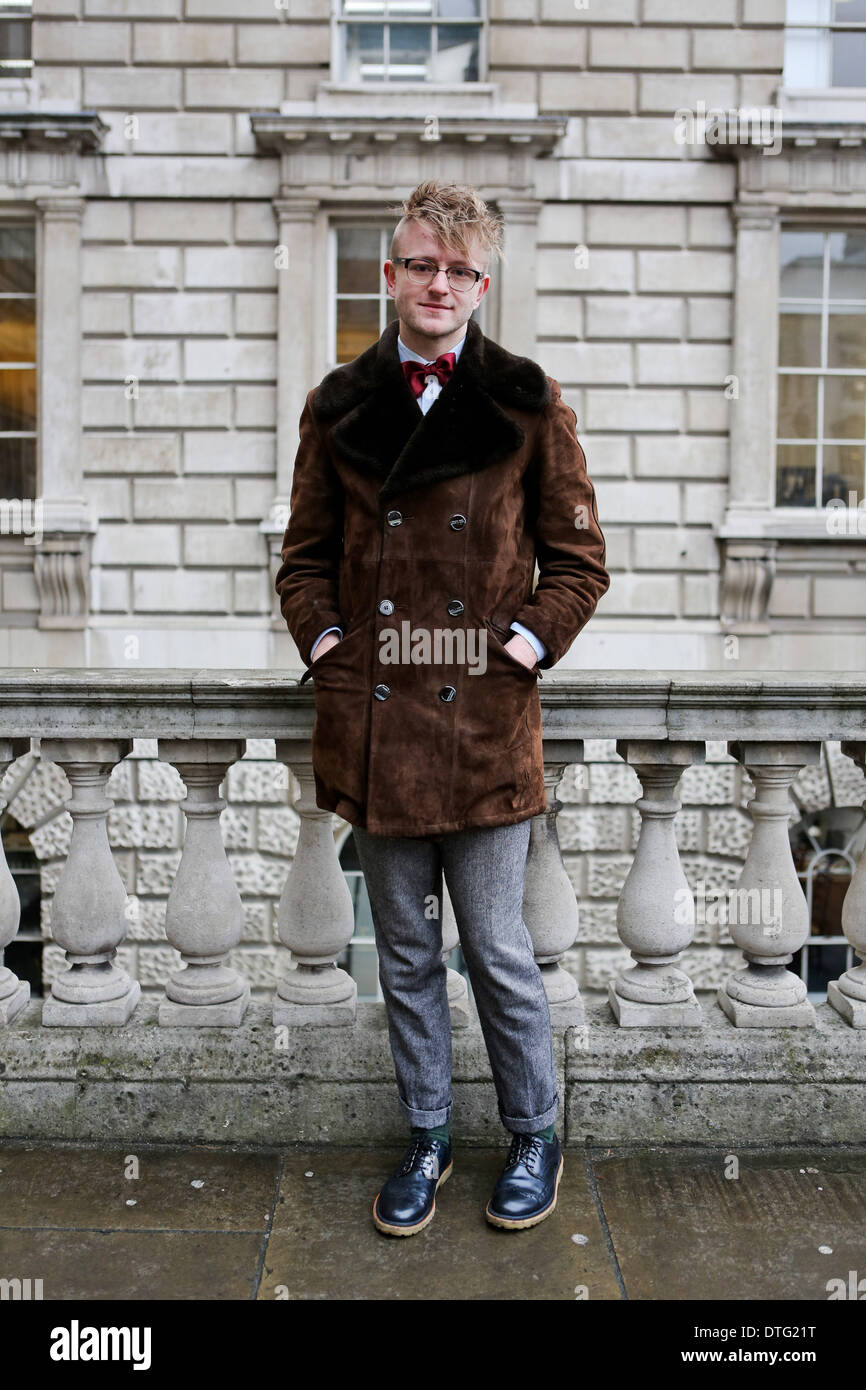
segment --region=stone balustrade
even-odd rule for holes
[[[353,906],[335,847],[332,815],[316,807],[311,758],[313,691],[280,672],[14,670],[0,671],[0,774],[36,740],[40,756],[61,766],[70,782],[73,833],[54,895],[50,930],[67,958],[40,1010],[39,1029],[133,1030],[146,1012],[149,1028],[242,1029],[250,1006],[250,986],[227,961],[242,932],[243,908],[220,835],[221,783],[251,738],[275,740],[276,759],[289,768],[299,788],[299,840],[278,907],[279,936],[288,953],[268,1010],[271,1027],[303,1028],[306,1054],[315,1049],[315,1030],[351,1029],[359,1019],[355,982],[335,963],[353,935]],[[799,770],[818,761],[822,740],[836,740],[859,768],[866,768],[866,676],[589,672],[566,678],[547,677],[541,688],[548,809],[532,821],[523,911],[546,986],[554,1027],[587,1037],[587,1017],[576,979],[560,962],[579,936],[579,906],[559,849],[557,788],[567,768],[582,761],[585,740],[615,739],[618,752],[641,781],[639,841],[619,899],[616,930],[635,963],[608,983],[609,1019],[620,1029],[654,1030],[666,1039],[708,1026],[707,1008],[699,1003],[680,959],[693,938],[695,914],[674,835],[678,786],[685,769],[703,761],[706,741],[722,742],[748,771],[756,791],[748,808],[754,828],[736,892],[753,910],[737,915],[730,932],[745,961],[720,987],[712,1030],[815,1029],[817,1013],[790,962],[810,932],[806,902],[789,843],[790,787]],[[134,738],[157,739],[158,757],[175,767],[187,789],[183,848],[166,909],[165,934],[184,962],[169,980],[155,1016],[145,1010],[139,986],[116,962],[128,922],[125,891],[108,841],[106,783],[114,767],[132,751]],[[850,1029],[866,1028],[866,854],[847,887],[842,926],[860,962],[828,987],[828,1005]],[[29,1015],[29,989],[4,967],[0,971],[0,1024],[9,1040]],[[0,949],[14,940],[20,915],[17,894],[4,857],[0,862]],[[449,996],[455,1030],[471,1023],[464,980],[449,971]],[[458,929],[445,893],[442,954],[454,948]]]

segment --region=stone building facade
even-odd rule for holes
[[[422,6],[311,0],[34,0],[29,60],[0,66],[0,259],[14,311],[6,356],[24,381],[0,431],[6,510],[0,537],[0,638],[5,666],[299,668],[273,593],[303,401],[309,386],[378,336],[390,313],[380,280],[396,203],[424,176],[470,182],[503,213],[506,256],[483,306],[483,330],[556,376],[576,414],[609,546],[612,587],[560,668],[852,670],[865,665],[866,493],[866,5],[814,0],[433,0]],[[573,965],[594,988],[617,950],[613,914],[622,862],[634,843],[636,780],[611,749],[590,747],[584,786],[567,774],[560,825],[564,854],[584,906],[583,942]],[[269,747],[253,744],[226,778],[225,842],[248,908],[243,964],[254,988],[270,985],[275,961],[274,907],[297,837],[297,818]],[[176,954],[160,940],[160,915],[179,853],[182,814],[165,806],[172,774],[142,742],[112,779],[111,839],[137,912],[127,949],[143,985],[158,988]],[[719,750],[718,761],[687,775],[678,831],[688,874],[710,856],[716,876],[735,873],[743,845],[741,772]],[[52,883],[68,829],[63,773],[19,760],[3,784],[41,862],[46,934]],[[692,948],[711,984],[730,945],[712,931]],[[829,783],[811,781],[804,804],[834,801]],[[13,503],[38,500],[39,537]]]

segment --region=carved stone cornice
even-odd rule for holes
[[[785,207],[822,206],[860,212],[866,205],[866,119],[846,120],[832,114],[824,118],[795,114],[778,107],[754,108],[764,114],[763,124],[756,117],[748,124],[748,110],[707,113],[707,143],[714,156],[738,161],[738,197],[766,201]]]
[[[314,196],[324,189],[330,197],[353,199],[402,195],[407,159],[418,171],[472,182],[489,196],[499,190],[517,196],[534,192],[534,159],[549,155],[568,127],[563,119],[492,109],[471,113],[430,113],[428,106],[378,113],[365,104],[353,112],[328,112],[308,103],[290,112],[250,114],[251,127],[260,151],[282,157],[281,183],[284,196],[299,188]]]
[[[81,183],[81,157],[99,149],[110,128],[96,112],[52,112],[25,111],[0,111],[0,195],[11,192],[17,197],[36,197],[39,192],[78,187]]]

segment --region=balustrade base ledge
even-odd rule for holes
[[[0,1001],[0,1025],[7,1025],[15,1019],[28,1004],[30,1000],[30,987],[29,983],[21,981],[15,990]]]
[[[855,999],[842,991],[837,981],[832,981],[828,986],[828,1002],[842,1017],[852,1027],[866,1029],[866,1001]]]
[[[660,1003],[637,1001],[622,996],[617,992],[615,983],[611,982],[608,987],[608,999],[615,1018],[622,1027],[656,1027],[660,1024],[689,1028],[702,1028],[705,1022],[703,1010],[694,997],[680,1002]]]
[[[124,1027],[42,1027],[41,1000],[33,1000],[3,1032],[0,1083],[0,1136],[7,1139],[124,1144],[129,1141],[172,1143],[207,1142],[246,1146],[321,1143],[372,1147],[405,1139],[405,1125],[398,1110],[384,1006],[360,1002],[352,1025],[274,1027],[271,1002],[252,1000],[239,1027],[168,1027],[158,1024],[159,998],[147,996]],[[816,1005],[813,1028],[735,1028],[709,992],[700,992],[705,1024],[700,1030],[671,1026],[621,1028],[604,997],[585,996],[586,1025],[552,1027],[561,1106],[556,1128],[567,1147],[594,1144],[669,1145],[866,1144],[866,1029],[852,1027],[828,1004]],[[505,1144],[482,1033],[473,1007],[471,1024],[452,1033],[455,1144]]]

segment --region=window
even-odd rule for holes
[[[31,226],[0,224],[0,496],[7,498],[34,498],[36,489],[35,449],[36,443],[36,308],[35,229]]]
[[[481,21],[480,0],[339,0],[338,25],[338,80],[345,82],[427,81],[454,84],[479,82]]]
[[[31,34],[32,0],[0,0],[0,77],[24,73],[29,75],[33,66],[31,55]]]
[[[332,283],[335,287],[329,362],[336,366],[349,362],[378,340],[387,325],[397,317],[394,301],[388,294],[382,266],[389,255],[394,223],[386,227],[379,224],[362,225],[354,223],[332,228]],[[474,314],[483,330],[483,313],[487,296]]]
[[[823,507],[833,498],[849,501],[849,493],[855,493],[857,505],[866,493],[866,243],[866,228],[849,231],[791,229],[781,231],[781,255],[776,472],[776,500],[778,507]]]
[[[784,86],[791,88],[866,87],[866,0],[788,0],[784,68]]]

